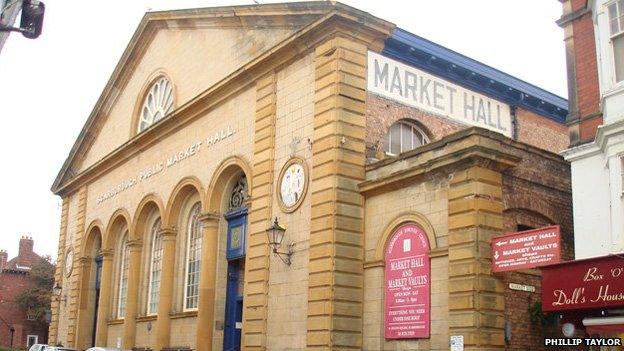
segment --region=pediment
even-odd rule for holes
[[[73,178],[134,138],[136,134],[137,116],[144,96],[154,78],[162,74],[166,75],[173,83],[175,100],[174,111],[255,58],[261,55],[333,9],[332,4],[324,2],[228,7],[152,12],[145,15],[120,60],[67,158],[52,187],[52,191],[56,193]]]

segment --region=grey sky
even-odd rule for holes
[[[29,40],[13,33],[0,54],[0,144],[2,155],[0,177],[4,198],[0,203],[0,222],[2,226],[0,249],[8,249],[10,258],[16,255],[20,236],[26,234],[35,238],[35,251],[56,256],[60,217],[60,200],[48,190],[145,11],[181,8],[250,4],[254,1],[201,0],[112,0],[106,1],[44,0],[46,7],[43,35],[37,40]],[[394,23],[398,26],[561,96],[567,97],[563,32],[554,22],[561,14],[561,4],[554,0],[445,0],[429,1],[367,0],[347,1],[343,2]]]

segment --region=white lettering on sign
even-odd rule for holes
[[[97,205],[134,186],[139,182],[144,181],[156,175],[177,164],[198,154],[201,150],[201,146],[211,147],[220,141],[232,136],[235,132],[235,130],[228,126],[227,128],[207,137],[205,141],[198,141],[193,143],[187,147],[169,156],[164,160],[156,163],[144,169],[135,177],[123,181],[108,191],[96,197]]]
[[[535,292],[536,290],[535,286],[521,284],[513,283],[509,283],[509,289],[513,290],[529,292]]]
[[[489,129],[511,137],[512,133],[510,109],[508,105],[425,72],[373,52],[368,51],[367,90],[406,105],[411,106],[464,123]]]

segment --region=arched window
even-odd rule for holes
[[[140,113],[138,128],[139,133],[146,129],[169,114],[173,109],[173,89],[169,80],[164,77],[160,77],[151,87],[143,103]]]
[[[128,232],[126,231],[123,236],[121,247],[121,254],[119,270],[119,286],[118,290],[119,294],[118,296],[117,315],[118,318],[124,318],[125,312],[128,282],[129,257],[130,255],[128,241]]]
[[[186,310],[191,309],[195,309],[198,307],[199,287],[201,256],[202,233],[201,232],[202,226],[199,217],[202,209],[199,202],[192,206],[187,223],[187,241],[186,264],[186,275],[184,297],[184,307]]]
[[[161,219],[159,218],[152,224],[150,239],[151,237],[151,250],[150,271],[148,289],[149,289],[148,296],[148,314],[156,314],[158,310],[159,294],[162,266],[162,251],[163,253],[162,237],[160,233],[161,223]]]
[[[391,126],[385,137],[385,150],[388,155],[398,155],[416,148],[429,142],[427,135],[419,128],[413,124],[403,121],[399,121]]]

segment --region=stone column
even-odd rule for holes
[[[175,248],[177,229],[170,227],[160,229],[160,234],[162,238],[163,249],[161,279],[159,292],[158,317],[156,323],[156,340],[155,351],[159,351],[169,346],[170,324],[170,314],[172,302],[175,258]]]
[[[502,177],[501,172],[475,165],[466,169],[455,172],[451,181],[448,198],[449,231],[448,236],[449,247],[448,251],[449,265],[449,335],[463,335],[465,350],[505,350],[504,329],[504,282],[491,273],[491,238],[503,232]]]
[[[248,175],[252,179],[250,192],[252,196],[251,202],[248,206],[249,210],[248,223],[248,244],[245,267],[245,280],[243,308],[242,350],[266,350],[268,307],[269,253],[265,229],[271,224],[273,196],[274,160],[276,108],[276,78],[273,72],[257,80],[256,85],[256,103],[253,166],[252,175]]]
[[[69,207],[69,197],[64,197],[62,201],[62,207],[60,228],[58,250],[57,256],[59,262],[64,262],[65,256],[65,241],[67,232],[67,228]],[[55,345],[59,340],[58,330],[60,306],[60,296],[56,296],[52,298],[51,305],[51,321],[49,327],[49,341],[50,345]],[[57,264],[55,268],[55,285],[63,286],[64,270],[64,264]]]
[[[107,347],[107,334],[108,318],[110,314],[111,290],[113,275],[112,277],[113,265],[113,250],[102,250],[101,254],[102,258],[102,265],[100,285],[100,293],[98,305],[95,346]]]
[[[348,37],[336,35],[315,49],[316,79],[313,153],[313,166],[311,174],[311,224],[309,258],[309,278],[307,336],[308,350],[362,349],[363,273],[363,198],[358,189],[358,184],[364,180],[365,170],[366,82],[367,46]]]
[[[86,320],[90,317],[92,322],[92,316],[87,316],[88,312],[89,288],[92,258],[87,256],[79,257],[78,276],[79,277],[78,284],[79,285],[78,292],[76,327],[76,347],[79,349],[85,349],[90,346],[91,336],[91,331],[87,327],[90,323]]]
[[[123,350],[128,350],[135,346],[136,325],[136,321],[138,302],[138,295],[140,276],[141,256],[142,242],[138,240],[132,240],[127,243],[129,250],[129,262],[128,277],[126,301],[124,321],[124,334],[122,346]]]
[[[197,351],[211,351],[213,343],[214,319],[214,312],[216,277],[218,250],[218,228],[220,216],[216,213],[206,213],[199,218],[203,225],[203,230],[199,292],[196,344]]]

